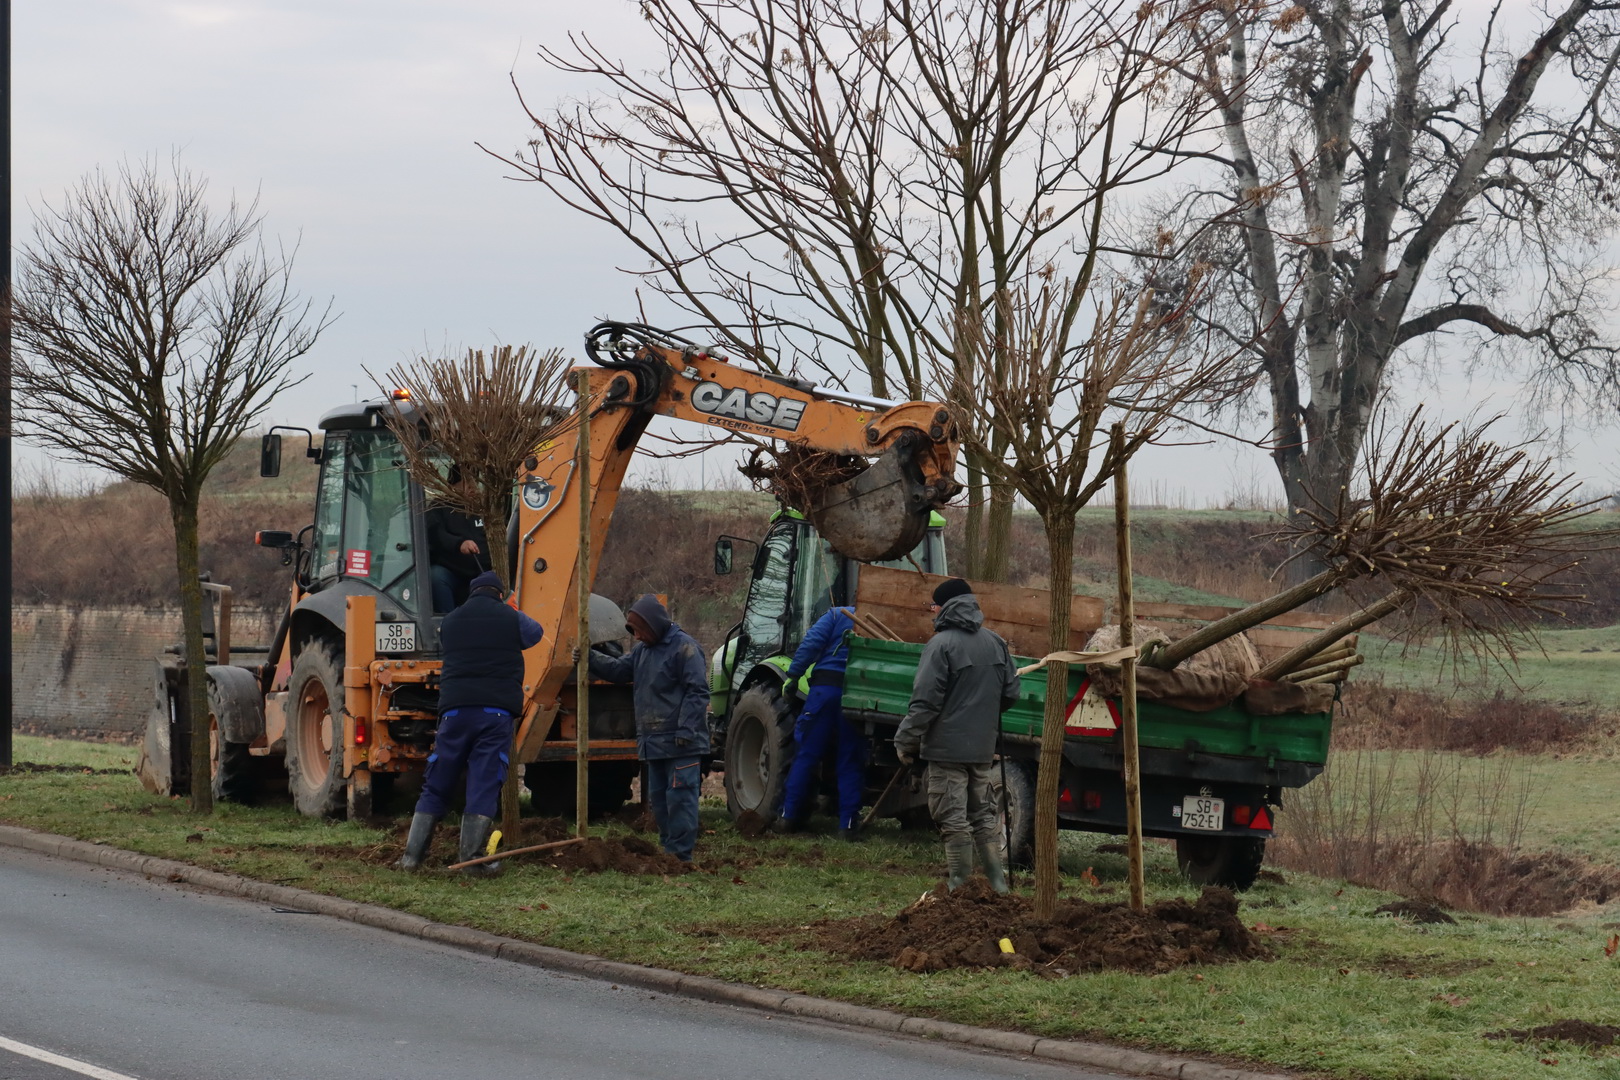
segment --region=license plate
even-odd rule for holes
[[[378,622],[375,627],[375,651],[379,653],[397,653],[414,652],[416,648],[416,624],[412,622]]]
[[[1181,827],[1189,829],[1212,831],[1221,831],[1224,827],[1224,799],[1204,796],[1184,798],[1181,810]]]

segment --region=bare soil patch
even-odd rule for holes
[[[1443,924],[1456,925],[1456,920],[1434,903],[1421,900],[1402,900],[1385,904],[1375,909],[1375,914],[1387,914],[1409,919],[1417,924]]]
[[[1615,1044],[1620,1035],[1620,1026],[1599,1024],[1577,1019],[1566,1019],[1529,1029],[1508,1029],[1486,1033],[1484,1037],[1488,1039],[1511,1039],[1518,1042],[1541,1041],[1558,1041],[1591,1047],[1607,1047]]]
[[[812,925],[813,944],[827,951],[859,959],[883,961],[911,971],[928,972],[960,967],[1011,967],[1053,976],[1088,970],[1115,969],[1155,974],[1184,966],[1270,958],[1270,951],[1252,936],[1237,917],[1238,901],[1229,890],[1209,886],[1197,900],[1163,900],[1138,913],[1119,903],[1096,904],[1081,900],[1063,900],[1051,922],[1036,921],[1029,898],[995,894],[983,880],[975,878],[950,894],[931,894],[892,917],[875,916]],[[1015,950],[1008,954],[1000,944],[1005,939]]]

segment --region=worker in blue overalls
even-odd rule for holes
[[[842,706],[843,683],[848,657],[847,632],[853,628],[854,607],[834,607],[813,624],[798,648],[785,676],[784,697],[791,702],[799,697],[800,678],[809,670],[809,688],[794,732],[796,754],[786,778],[782,812],[774,827],[777,832],[793,832],[809,817],[816,768],[832,749],[837,772],[838,804],[838,834],[841,839],[855,839],[860,808],[865,786],[866,739],[844,716]]]

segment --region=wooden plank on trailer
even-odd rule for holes
[[[869,565],[861,568],[856,600],[857,611],[871,615],[906,641],[924,643],[933,635],[933,615],[927,610],[932,591],[947,577]],[[1047,652],[1048,591],[993,583],[974,582],[974,591],[986,618],[986,626],[1004,637],[1016,654],[1039,657]],[[1075,596],[1070,603],[1071,630],[1069,648],[1079,650],[1104,619],[1104,602],[1093,597]]]
[[[1174,603],[1152,603],[1140,602],[1134,605],[1137,620],[1150,622],[1157,618],[1184,621],[1212,622],[1241,610],[1236,607]],[[1268,620],[1262,625],[1278,627],[1318,630],[1328,628],[1335,623],[1337,617],[1314,613],[1293,611]]]

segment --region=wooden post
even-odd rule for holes
[[[591,561],[591,448],[589,430],[590,396],[587,370],[578,370],[576,374],[579,413],[575,473],[579,496],[579,546],[577,560],[578,606],[575,721],[576,733],[576,828],[579,838],[588,835],[589,671],[588,655],[590,646],[589,613],[592,584]]]
[[[1136,660],[1129,658],[1122,661],[1121,719],[1124,759],[1130,904],[1133,910],[1142,910],[1145,904],[1145,892],[1141,814],[1140,766],[1137,724]],[[1117,423],[1112,426],[1112,446],[1116,461],[1114,477],[1118,576],[1118,612],[1121,648],[1134,644],[1134,609],[1129,500],[1125,455],[1126,439],[1123,424]]]

